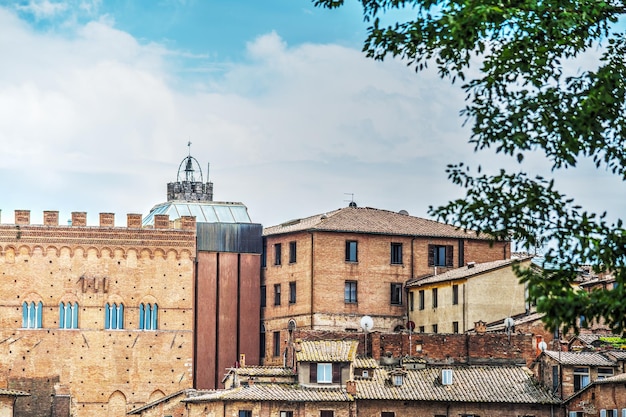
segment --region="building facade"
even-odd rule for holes
[[[291,335],[294,329],[361,331],[360,320],[365,314],[372,318],[376,331],[391,332],[404,329],[407,323],[407,305],[405,283],[412,278],[453,270],[470,262],[483,262],[510,259],[510,242],[493,242],[488,238],[434,221],[374,208],[360,208],[352,205],[332,212],[290,221],[264,230],[261,291],[262,315],[261,353],[264,357],[262,363],[277,365],[285,362],[286,348],[291,341]]]

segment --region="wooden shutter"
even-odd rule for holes
[[[311,363],[309,364],[310,370],[310,383],[316,383],[317,381],[317,363]]]
[[[446,248],[446,266],[448,267],[452,267],[453,265],[453,246],[451,245],[447,245]]]
[[[341,383],[341,367],[340,363],[333,363],[332,366],[332,382],[335,383]]]
[[[428,266],[434,266],[435,250],[435,246],[433,245],[428,245]]]

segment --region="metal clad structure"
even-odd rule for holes
[[[262,225],[251,223],[197,223],[197,251],[222,252],[247,253],[261,254],[262,248]]]

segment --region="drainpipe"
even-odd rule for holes
[[[309,232],[311,236],[310,255],[311,260],[310,263],[310,329],[313,330],[314,328],[314,312],[313,308],[314,304],[314,236],[313,232]]]

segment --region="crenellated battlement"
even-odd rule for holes
[[[142,214],[130,213],[127,216],[127,221],[126,228],[131,229],[171,229],[196,230],[196,220],[194,216],[183,216],[179,219],[171,220],[168,214],[158,214],[154,215],[154,226],[142,227]],[[81,227],[94,227],[87,225],[87,212],[71,212],[71,221],[66,225],[59,225],[59,211],[43,211],[43,226],[52,227],[68,227],[72,228]],[[15,226],[31,226],[30,216],[30,210],[15,210]],[[115,228],[115,213],[99,213],[99,225],[96,227],[105,228]]]

